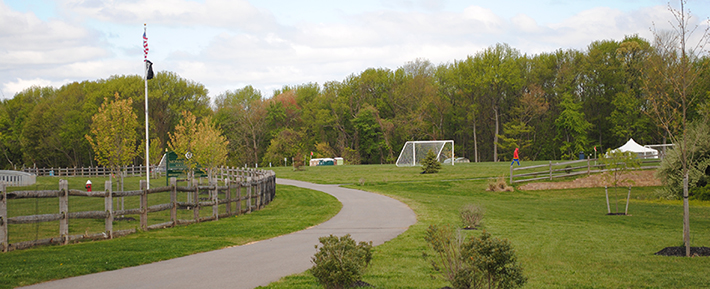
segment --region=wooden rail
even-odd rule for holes
[[[141,180],[141,190],[131,191],[113,191],[111,181],[105,181],[105,191],[88,192],[68,189],[68,180],[59,180],[59,190],[21,191],[8,192],[6,186],[0,182],[0,248],[4,252],[49,244],[62,244],[85,239],[109,239],[133,233],[135,229],[118,231],[114,231],[113,226],[115,216],[130,215],[140,215],[140,229],[144,231],[218,219],[234,215],[248,213],[262,208],[275,198],[275,173],[271,171],[230,169],[220,176],[223,185],[219,186],[216,178],[206,186],[199,186],[196,181],[190,186],[178,186],[175,178],[170,178],[170,185],[159,188],[147,189],[145,180]],[[39,223],[59,220],[59,229],[58,236],[39,240],[9,243],[8,229],[9,225]],[[8,217],[8,201],[29,198],[59,198],[59,209],[58,213]],[[105,219],[104,231],[96,234],[69,235],[69,219]],[[89,211],[69,212],[69,196],[104,198],[104,211]],[[115,197],[140,196],[139,208],[119,210],[114,203]],[[170,221],[148,226],[149,213],[164,211],[170,211]],[[148,206],[148,196],[152,194],[170,192],[170,202]],[[177,209],[189,209],[193,211],[193,218],[188,220],[177,219]],[[191,198],[185,202],[177,202],[177,192],[188,192]],[[200,217],[200,209],[212,207],[212,214],[207,217]],[[226,205],[225,213],[220,213],[218,205]],[[210,196],[205,200],[201,200],[200,194]],[[232,210],[232,203],[236,203],[236,210]],[[225,197],[220,199],[220,194]],[[245,203],[244,209],[241,203]]]
[[[604,172],[608,171],[603,164],[597,163],[598,159],[587,159],[583,160],[578,160],[554,163],[551,161],[547,164],[522,167],[515,167],[511,165],[510,170],[510,184],[522,182],[526,182],[540,180],[552,180],[555,178],[560,178],[580,175]],[[659,167],[660,163],[660,159],[643,159],[638,169],[655,169]],[[517,171],[533,171],[526,173],[514,173]]]
[[[37,176],[107,176],[111,174],[111,170],[109,168],[101,167],[87,167],[89,168],[82,167],[78,168],[76,167],[72,168],[68,167],[62,168],[60,167],[56,168],[52,167],[53,168],[24,168],[23,172],[31,173]],[[125,174],[125,176],[144,176],[146,173],[146,167],[141,165],[137,166],[133,165],[123,167],[122,170]],[[159,167],[155,166],[150,166],[151,171],[154,171]]]

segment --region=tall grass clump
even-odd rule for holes
[[[475,229],[481,225],[482,220],[484,216],[485,210],[484,208],[478,205],[472,204],[465,204],[461,209],[459,215],[465,229]]]

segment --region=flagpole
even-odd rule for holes
[[[148,82],[147,75],[148,71],[147,54],[147,39],[145,38],[146,32],[146,27],[148,25],[144,23],[144,61],[145,69],[144,73],[145,91],[145,146],[146,144],[145,151],[146,175],[146,181],[147,189],[151,188],[150,187],[150,181],[149,148],[149,128],[148,105]]]

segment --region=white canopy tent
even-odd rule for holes
[[[631,137],[628,142],[617,149],[623,152],[633,152],[638,154],[639,158],[643,159],[652,158],[658,158],[658,150],[642,146],[636,143]]]

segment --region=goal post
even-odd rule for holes
[[[407,141],[404,145],[396,162],[396,166],[413,166],[420,165],[425,158],[429,150],[431,150],[436,154],[438,161],[443,163],[445,160],[449,160],[453,166],[454,164],[454,140],[443,140],[439,141]]]

